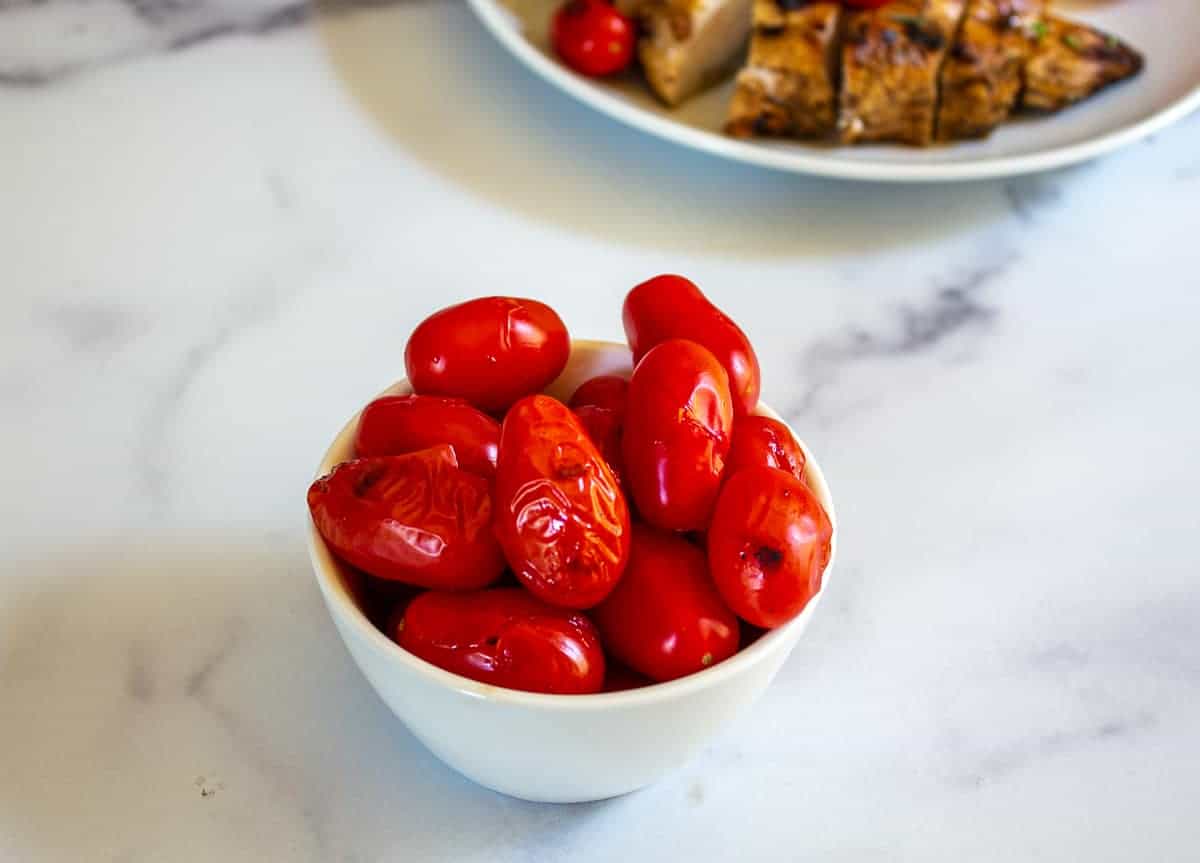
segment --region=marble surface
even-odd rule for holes
[[[519,69],[453,1],[341,2],[319,12],[278,0],[0,0],[0,441],[9,455],[0,518],[0,859],[49,861],[716,860],[1195,860],[1200,779],[1200,546],[1197,372],[1200,367],[1200,116],[1114,157],[1073,170],[1007,182],[902,188],[809,181],[718,162],[641,136],[574,105]],[[540,806],[498,797],[443,769],[392,717],[353,668],[322,606],[303,551],[304,490],[326,441],[359,404],[401,374],[406,332],[431,309],[479,292],[531,294],[554,303],[577,335],[619,338],[619,300],[632,283],[663,269],[689,273],[746,326],[760,348],[767,396],[820,452],[842,516],[841,564],[822,612],[764,700],[690,766],[646,792],[589,806]]]

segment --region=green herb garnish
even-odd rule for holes
[[[1064,35],[1062,40],[1069,48],[1078,53],[1083,51],[1083,44],[1075,34],[1069,33]]]
[[[1044,38],[1048,31],[1048,27],[1044,21],[1038,20],[1031,25],[1029,29],[1030,34],[1036,41]]]

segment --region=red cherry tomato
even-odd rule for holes
[[[537,597],[552,604],[581,609],[595,605],[612,591],[627,564],[630,546],[630,518],[628,508],[616,478],[570,409],[549,396],[531,396],[514,405],[503,422],[495,489],[495,533],[517,578]]]
[[[584,382],[571,397],[569,404],[592,440],[621,483],[623,489],[628,495],[628,487],[625,480],[621,444],[628,387],[628,380],[617,376],[599,376]]]
[[[355,450],[359,457],[404,454],[448,443],[452,446],[460,466],[465,470],[487,477],[494,475],[498,450],[500,426],[495,420],[459,399],[430,396],[407,395],[382,397],[371,402],[362,412],[355,437]]]
[[[499,414],[524,396],[541,391],[561,373],[569,355],[569,338],[564,324],[551,308],[534,300],[490,296],[446,308],[423,321],[412,333],[405,351],[407,375],[415,393],[461,397],[483,411]]]
[[[769,467],[750,467],[731,476],[722,489],[709,530],[708,551],[710,570],[717,588],[727,605],[748,623],[769,629],[779,626],[797,616],[821,587],[823,573],[831,554],[832,524],[820,503],[805,484],[788,473]]]
[[[570,68],[584,75],[598,77],[614,74],[627,68],[631,63],[636,40],[636,29],[633,21],[604,0],[567,0],[556,12],[552,20],[551,33],[552,44],[556,53]]]
[[[624,328],[636,363],[654,346],[668,339],[681,338],[695,341],[711,351],[727,372],[737,413],[752,413],[757,404],[760,390],[760,370],[756,355],[747,337],[737,325],[708,300],[694,283],[679,275],[661,275],[632,288],[625,301],[623,311]]]
[[[623,491],[627,491],[627,484],[624,476],[623,459],[621,451],[622,417],[614,411],[591,405],[586,405],[574,410],[580,424],[616,477]]]
[[[480,588],[498,579],[504,568],[504,559],[491,530],[492,503],[487,480],[458,468],[453,449],[447,445],[404,455],[373,457],[344,462],[310,486],[307,503],[318,531],[339,558],[373,576],[429,588],[458,589]]]
[[[639,514],[650,524],[668,530],[699,530],[706,527],[715,501],[730,444],[734,412],[725,371],[713,355],[697,343],[676,338],[657,345],[644,356],[635,369],[630,383],[622,444],[626,473]]]
[[[546,693],[577,694],[599,692],[605,679],[605,657],[595,627],[582,613],[556,608],[534,598],[521,588],[495,588],[465,593],[426,592],[409,603],[402,616],[394,620],[388,634],[405,649],[440,668],[479,681],[506,688]]]
[[[727,477],[744,468],[761,465],[781,469],[802,480],[806,461],[805,456],[797,441],[785,424],[768,417],[752,415],[738,416],[734,421],[732,442],[726,466]]]
[[[634,526],[632,553],[626,572],[612,594],[593,610],[593,618],[611,655],[636,670],[659,682],[698,672],[733,655],[738,650],[739,631],[738,618],[725,605],[709,577],[705,553],[681,537],[638,524]]]
[[[628,379],[614,375],[603,375],[589,379],[579,386],[569,400],[568,406],[574,409],[585,406],[595,406],[624,413],[628,389]]]

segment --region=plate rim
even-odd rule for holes
[[[902,183],[967,181],[1019,176],[1073,165],[1099,157],[1148,137],[1181,120],[1200,107],[1200,80],[1186,95],[1140,121],[1085,141],[1025,155],[996,157],[969,162],[907,164],[861,161],[764,147],[663,118],[610,93],[565,69],[535,47],[511,22],[513,14],[502,6],[499,0],[468,0],[468,4],[482,24],[508,51],[542,79],[603,114],[657,138],[723,158],[785,172],[850,180]]]

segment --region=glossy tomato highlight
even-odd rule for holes
[[[636,363],[651,349],[666,340],[680,338],[698,342],[714,355],[726,371],[735,409],[739,413],[753,413],[759,399],[761,377],[758,359],[745,333],[706,297],[694,283],[679,275],[661,275],[636,286],[627,295],[623,309],[624,329]]]
[[[541,391],[563,371],[569,354],[569,338],[564,323],[550,307],[534,300],[506,297],[486,297],[446,308],[425,319],[413,332],[406,347],[405,360],[409,380],[415,393],[459,397],[486,412],[500,414],[522,397]]]
[[[832,525],[826,512],[808,486],[787,472],[762,466],[744,469],[731,476],[723,486],[708,533],[708,556],[711,575],[724,601],[738,616],[754,626],[776,628],[797,616],[821,587],[823,573],[831,555]]]
[[[453,446],[460,468],[487,477],[494,475],[498,451],[500,427],[499,423],[461,399],[433,396],[405,395],[381,397],[368,404],[361,414],[355,437],[355,452],[360,457],[403,454],[445,444]]]
[[[616,477],[573,413],[556,399],[541,395],[528,397],[514,405],[503,422],[495,491],[495,533],[516,576],[536,597],[556,605],[580,609],[594,606],[612,591],[626,566],[630,545],[630,513]]]
[[[406,650],[443,669],[496,686],[541,693],[578,694],[597,692],[604,686],[606,662],[595,626],[580,612],[556,608],[538,600],[520,588],[495,588],[464,593],[428,592],[411,601],[403,613],[391,622],[389,635]]]
[[[733,410],[726,372],[709,351],[694,342],[674,338],[652,348],[635,367],[629,388],[622,447],[626,474],[640,516],[651,525],[670,530],[701,530],[707,526],[725,466],[733,423]]]
[[[428,588],[457,589],[480,588],[497,580],[504,568],[504,558],[491,530],[492,502],[487,479],[459,469],[452,447],[445,445],[414,453],[358,459],[338,464],[329,474],[315,481],[308,491],[308,504],[316,528],[339,558],[373,576]]]
[[[635,523],[631,558],[625,573],[613,593],[592,612],[608,652],[633,669],[659,682],[698,672],[737,653],[740,628],[735,614],[725,605],[710,578],[706,553],[679,536]]]
[[[736,417],[733,428],[732,442],[726,469],[728,477],[745,467],[766,466],[786,471],[799,480],[803,480],[806,460],[803,450],[786,425],[769,417],[753,415]]]

